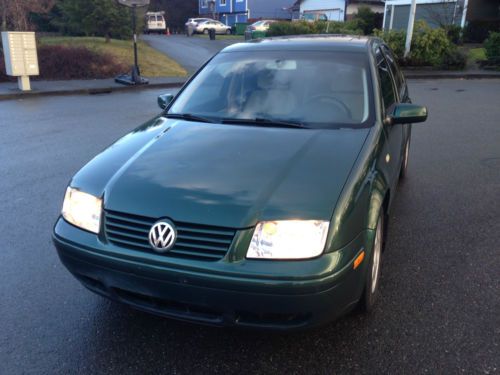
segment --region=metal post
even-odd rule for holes
[[[134,56],[134,66],[132,72],[132,80],[136,83],[141,83],[140,76],[140,72],[138,64],[137,42],[136,11],[136,6],[135,4],[132,8],[132,16],[133,34]]]
[[[412,0],[410,11],[408,24],[407,31],[405,48],[404,57],[408,57],[409,53],[410,53],[411,43],[414,25],[416,9],[416,0]]]

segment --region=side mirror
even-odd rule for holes
[[[163,110],[165,110],[170,103],[171,103],[174,98],[174,95],[169,93],[167,94],[163,94],[158,96],[157,103],[158,101],[158,106]]]
[[[384,122],[390,125],[401,124],[415,123],[424,122],[427,120],[428,113],[427,108],[423,106],[406,103],[400,103],[395,106],[394,110],[392,115],[388,116]]]

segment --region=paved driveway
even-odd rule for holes
[[[297,373],[301,374],[374,373],[412,374],[419,373],[494,373],[500,370],[500,196],[500,107],[500,80],[409,82],[413,101],[430,106],[430,121],[414,127],[408,180],[398,189],[381,278],[381,297],[374,313],[368,316],[352,314],[320,330],[290,335],[216,329],[181,323],[149,315],[101,298],[85,290],[60,264],[50,239],[51,229],[61,207],[64,190],[72,174],[109,143],[158,111],[155,102],[157,91],[96,96],[52,97],[0,102],[0,374],[109,373],[127,374],[160,373],[192,374],[223,373]]]
[[[149,43],[152,47],[168,55],[180,64],[191,74],[193,73],[215,54],[227,46],[242,41],[237,39],[227,39],[227,37],[221,37],[217,35],[215,41],[210,41],[207,36],[198,36],[188,37],[184,35],[173,35],[169,36],[159,35],[145,35],[141,38]]]

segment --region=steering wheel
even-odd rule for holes
[[[308,105],[312,103],[323,102],[328,102],[332,104],[338,108],[344,115],[350,119],[352,119],[352,113],[351,111],[343,102],[336,98],[328,95],[326,94],[320,94],[310,97],[305,103],[305,105]]]

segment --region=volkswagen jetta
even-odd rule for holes
[[[200,323],[281,329],[297,329],[330,321],[356,306],[370,311],[378,295],[384,238],[398,181],[406,176],[412,123],[426,121],[427,108],[411,104],[405,80],[389,48],[377,38],[337,36],[313,36],[269,39],[230,46],[218,54],[196,73],[176,96],[166,94],[157,98],[163,113],[123,137],[94,158],[73,177],[66,191],[62,212],[55,225],[53,239],[61,260],[71,273],[90,291],[156,314]]]

